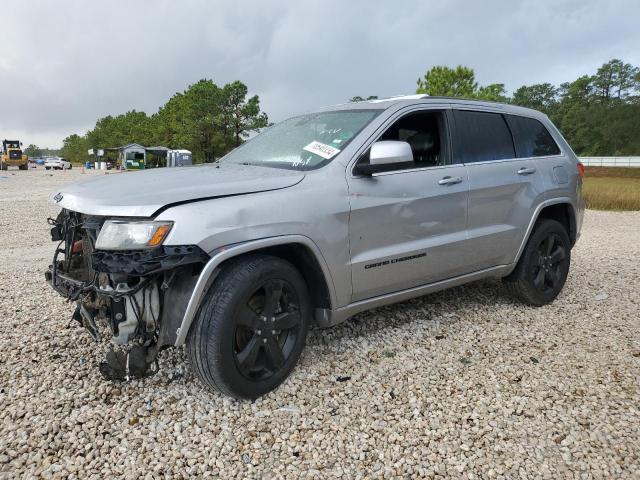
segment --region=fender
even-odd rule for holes
[[[572,208],[574,217],[577,222],[576,211],[576,207],[570,197],[556,197],[558,198],[549,199],[542,202],[537,206],[527,228],[527,229],[513,262],[513,269],[519,260],[522,253],[530,236],[541,211],[546,207],[558,204],[569,204]]]
[[[264,248],[287,244],[301,244],[309,248],[320,265],[328,287],[331,305],[336,305],[335,289],[331,275],[324,258],[318,246],[308,237],[301,235],[284,235],[253,240],[216,249],[211,253],[211,257],[202,270],[194,287],[183,316],[180,326],[177,330],[175,346],[180,346],[184,344],[190,328],[203,298],[206,292],[219,273],[219,265],[229,259],[245,253],[249,253]]]

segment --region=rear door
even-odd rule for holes
[[[545,195],[560,196],[571,196],[571,190],[570,177],[576,173],[575,167],[576,163],[574,158],[561,152],[560,148],[547,128],[541,121],[535,118],[512,114],[507,114],[505,117],[513,135],[517,157],[535,163],[538,175],[531,176],[529,180],[544,183],[542,189]]]
[[[505,116],[499,111],[457,108],[453,109],[455,122],[453,150],[455,162],[467,166],[469,178],[469,201],[467,226],[468,247],[463,254],[471,272],[512,262],[531,218],[531,207],[542,192],[541,178],[534,159],[517,157],[512,135]]]
[[[351,210],[349,224],[352,270],[353,302],[456,276],[464,272],[465,265],[459,254],[466,241],[466,222],[468,187],[467,168],[463,165],[452,165],[446,111],[437,109],[410,113],[397,117],[376,140],[402,140],[411,144],[415,163],[400,167],[396,170],[367,176],[358,176],[349,171],[347,177]],[[433,127],[438,129],[438,144],[435,148],[428,138]],[[366,154],[359,161],[367,161]]]

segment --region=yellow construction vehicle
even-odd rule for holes
[[[28,170],[28,156],[22,153],[22,143],[17,140],[8,140],[4,139],[2,143],[2,149],[0,157],[0,170],[7,170],[8,166],[18,166],[20,170]]]

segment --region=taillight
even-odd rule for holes
[[[585,171],[585,166],[580,162],[579,162],[576,164],[578,173],[581,178],[584,177]]]

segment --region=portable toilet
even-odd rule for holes
[[[183,166],[192,165],[193,161],[192,152],[188,150],[182,149],[175,150],[170,150],[167,155],[167,167],[179,167]]]

